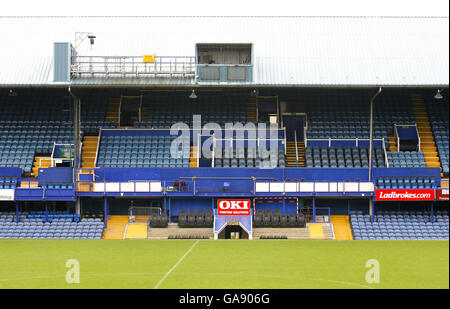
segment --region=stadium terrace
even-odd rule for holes
[[[390,17],[80,17],[0,17],[0,216],[0,239],[248,239],[257,242],[266,239],[384,240],[448,240],[449,108],[448,18]],[[80,25],[88,32],[79,32]]]

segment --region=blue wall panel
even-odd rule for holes
[[[369,200],[367,199],[362,200],[358,199],[354,199],[356,200],[350,200],[350,211],[362,211],[364,215],[369,213]]]
[[[276,179],[280,181],[284,179],[305,179],[305,181],[340,181],[361,179],[360,181],[368,181],[368,168],[351,168],[347,169],[337,168],[276,168],[272,169],[250,168],[152,168],[101,168],[95,170],[96,177],[97,181],[107,181],[112,182],[134,180],[159,180],[171,182],[175,179],[185,179],[193,177],[202,178],[200,177],[217,178],[214,180],[219,180],[223,177],[222,181],[236,181],[241,180],[250,181],[250,177],[255,177],[260,181]],[[211,186],[216,186],[219,184],[215,183]],[[435,175],[431,171],[429,175]],[[380,170],[389,170],[387,169],[377,169]]]
[[[45,168],[39,169],[38,181],[41,186],[41,184],[50,183],[73,183],[73,168],[71,167],[55,167],[51,168]]]
[[[187,210],[192,209],[196,211],[201,210],[204,212],[208,209],[212,209],[212,199],[210,198],[170,198],[170,202],[171,214],[173,216],[178,216],[183,208]]]
[[[255,208],[257,212],[258,210],[259,209],[263,209],[264,212],[269,209],[274,213],[276,209],[280,209],[281,213],[288,214],[292,214],[290,213],[296,214],[297,212],[297,202],[295,198],[293,199],[286,199],[285,202],[285,207],[283,210],[283,199],[273,199],[269,200],[265,199],[256,199]]]
[[[95,178],[97,182],[105,181],[110,182],[125,182],[135,180],[161,180],[160,168],[103,168],[95,170]]]
[[[21,168],[13,167],[0,167],[0,177],[16,177],[20,179],[22,174],[22,170]]]
[[[324,199],[316,198],[316,207],[325,208],[330,208],[331,214],[334,215],[347,215],[348,213],[348,199]],[[321,209],[317,214],[319,215],[323,215],[327,214],[327,210],[325,210]]]
[[[414,141],[418,141],[418,134],[417,130],[415,126],[397,126],[397,130],[400,140]]]

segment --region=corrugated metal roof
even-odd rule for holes
[[[75,32],[93,32],[97,38],[91,55],[114,55],[133,56],[153,53],[163,56],[195,56],[195,43],[254,43],[254,85],[279,86],[362,86],[377,85],[406,86],[449,85],[449,17],[430,18],[410,17],[390,18],[386,17],[0,17],[0,85],[6,86],[21,85],[53,86],[53,42],[74,42]],[[190,85],[195,82],[191,79],[123,79],[119,78],[103,79],[84,78],[73,82],[79,85]],[[90,50],[79,50],[79,54],[86,55]]]

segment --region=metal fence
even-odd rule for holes
[[[195,74],[195,57],[189,56],[155,56],[154,62],[144,62],[143,56],[74,56],[72,59],[71,72],[72,78],[90,77],[97,76],[103,76],[107,77],[112,76],[133,77],[146,76],[183,77],[193,77]]]

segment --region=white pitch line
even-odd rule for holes
[[[158,289],[159,287],[162,283],[170,274],[184,259],[193,249],[199,242],[201,240],[197,240],[190,248],[179,260],[163,277],[156,285],[154,288],[154,289]]]

